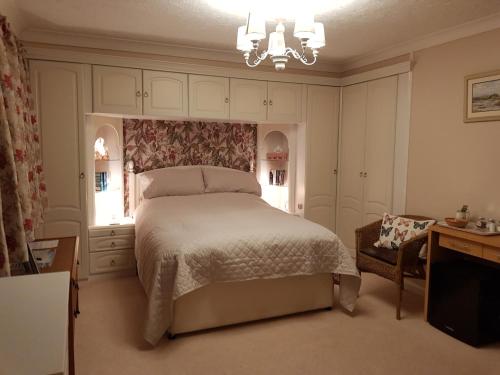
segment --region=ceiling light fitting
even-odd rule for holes
[[[256,67],[269,56],[277,71],[281,71],[285,69],[286,64],[291,56],[306,65],[313,65],[317,60],[319,49],[325,46],[325,35],[323,23],[314,22],[314,15],[303,12],[295,18],[294,33],[293,35],[300,40],[301,48],[299,51],[286,46],[285,39],[285,31],[284,20],[277,20],[276,31],[269,34],[268,49],[259,53],[259,47],[261,40],[266,39],[266,25],[264,17],[255,12],[250,12],[247,20],[247,24],[239,27],[237,35],[237,49],[242,52],[246,63],[249,67]]]

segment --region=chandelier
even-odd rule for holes
[[[304,12],[295,18],[294,31],[293,36],[300,40],[300,49],[297,50],[286,46],[285,39],[285,30],[284,19],[276,19],[277,24],[275,31],[269,34],[268,50],[259,51],[261,41],[266,38],[266,25],[265,18],[258,13],[250,11],[246,25],[240,26],[237,33],[237,49],[242,52],[247,65],[252,68],[257,66],[269,56],[274,65],[276,70],[280,71],[284,70],[287,63],[291,56],[306,65],[313,65],[317,60],[319,49],[325,46],[325,35],[323,23],[318,22],[314,22],[314,15]]]

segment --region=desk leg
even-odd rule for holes
[[[425,291],[424,312],[424,320],[428,322],[429,291],[430,287],[431,269],[432,269],[431,265],[434,261],[433,257],[438,250],[439,244],[439,233],[430,230],[428,236],[428,245],[427,254],[426,273]]]
[[[69,309],[68,336],[68,340],[69,372],[70,375],[74,375],[75,373],[74,347],[74,339],[75,319],[73,307],[73,295],[74,291],[72,290],[70,294]],[[73,288],[72,284],[69,288]]]

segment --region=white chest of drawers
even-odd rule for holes
[[[70,272],[56,272],[52,273],[0,278],[0,295],[2,299],[2,306],[0,313],[1,332],[0,337],[0,374],[28,375],[33,374],[68,374],[68,303],[70,279]]]
[[[132,273],[135,269],[136,265],[134,253],[135,235],[135,228],[134,224],[123,224],[121,225],[93,226],[89,228],[90,273],[93,275],[98,274],[115,272],[124,273]]]

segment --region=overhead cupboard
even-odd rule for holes
[[[129,115],[182,116],[188,116],[187,74],[155,71],[127,68],[94,65],[92,69],[93,81],[93,112],[100,113],[109,113]]]
[[[296,123],[302,121],[303,84],[298,84],[191,74],[95,65],[92,67],[93,81],[93,112],[118,114],[185,117],[255,121],[271,121],[283,123]]]

